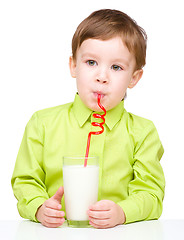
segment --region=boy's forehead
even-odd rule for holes
[[[117,37],[106,40],[94,39],[88,39],[84,41],[83,42],[79,48],[78,51],[81,57],[90,57],[88,56],[95,57],[99,57],[97,56],[112,58],[120,59],[128,62],[127,63],[127,64],[134,59],[134,55],[131,53],[130,53],[128,49],[120,37]]]

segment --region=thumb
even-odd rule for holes
[[[61,200],[64,193],[64,188],[62,187],[60,187],[57,191],[51,198],[54,200],[59,201],[57,202],[61,203]]]

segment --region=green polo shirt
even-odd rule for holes
[[[162,203],[164,195],[165,181],[163,172],[160,162],[163,152],[163,148],[156,129],[152,122],[127,112],[124,108],[124,100],[113,109],[107,111],[106,120],[103,134],[96,136],[92,135],[89,156],[98,156],[100,168],[99,177],[99,191],[98,200],[106,199],[111,200],[120,205],[125,213],[126,217],[126,223],[143,220],[154,219],[159,218],[162,212]],[[39,111],[35,113],[27,124],[17,158],[12,178],[12,185],[15,196],[18,201],[18,208],[19,212],[22,217],[36,221],[35,215],[38,208],[46,200],[55,194],[57,190],[63,183],[62,160],[63,156],[72,155],[76,155],[85,156],[88,133],[91,131],[96,131],[100,128],[91,126],[91,122],[95,120],[92,115],[94,112],[86,107],[81,100],[77,93],[74,102],[67,104]],[[65,210],[64,197],[62,200],[62,210]]]

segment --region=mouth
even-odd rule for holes
[[[96,99],[98,96],[99,95],[101,95],[101,98],[104,98],[105,96],[105,94],[104,93],[100,91],[95,91],[97,92],[93,92],[93,93]]]

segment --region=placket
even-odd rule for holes
[[[92,156],[98,156],[99,158],[99,179],[98,196],[98,200],[102,199],[101,198],[102,181],[103,167],[104,148],[105,146],[106,128],[106,127],[105,123],[104,126],[104,132],[102,134],[96,135],[92,135],[91,137],[90,150],[89,154]],[[99,127],[95,127],[91,125],[91,131],[97,132],[95,131],[99,131],[102,129]],[[91,122],[102,122],[102,120],[101,119],[97,119],[93,117],[93,114],[91,117]]]

